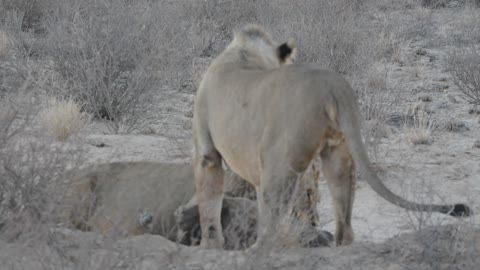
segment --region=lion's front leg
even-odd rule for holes
[[[206,155],[200,155],[197,153],[195,158],[194,165],[196,189],[200,218],[201,234],[201,246],[207,248],[223,248],[224,240],[221,224],[221,211],[223,198],[224,174],[222,166],[221,157],[218,152],[213,151]]]

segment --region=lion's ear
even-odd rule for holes
[[[291,64],[295,58],[296,54],[296,44],[294,39],[291,39],[285,43],[281,44],[277,49],[277,54],[282,64]]]

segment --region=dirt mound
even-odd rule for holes
[[[442,226],[428,228],[418,232],[400,235],[379,244],[357,242],[348,247],[328,248],[299,249],[280,251],[261,250],[255,253],[213,250],[205,250],[198,247],[188,247],[176,244],[160,236],[152,235],[140,235],[112,242],[98,234],[66,230],[53,230],[48,242],[25,245],[0,243],[0,261],[2,261],[2,269],[131,269],[281,269],[385,269],[393,270],[400,269],[475,269],[479,262],[478,251],[480,244],[480,229],[467,226]]]

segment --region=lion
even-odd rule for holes
[[[248,25],[235,33],[232,41],[209,66],[200,84],[195,98],[193,126],[195,184],[199,207],[202,239],[201,246],[208,248],[222,248],[224,241],[222,234],[220,216],[222,208],[224,180],[222,161],[234,172],[255,186],[258,200],[259,222],[256,242],[252,248],[270,243],[277,246],[281,237],[275,233],[288,213],[290,196],[297,180],[317,156],[321,157],[322,169],[334,202],[336,224],[335,241],[338,246],[352,243],[354,237],[351,225],[352,209],[354,199],[356,167],[360,174],[381,197],[398,206],[413,211],[434,211],[457,217],[470,215],[472,210],[465,204],[443,205],[414,203],[396,195],[386,187],[373,170],[360,134],[360,111],[356,96],[350,84],[336,72],[311,64],[289,63],[290,56],[295,53],[296,48],[294,40],[278,45],[262,27],[255,25]]]
[[[184,245],[195,245],[200,238],[199,231],[198,207],[194,201],[194,176],[191,164],[153,162],[117,162],[93,165],[73,172],[71,185],[65,197],[63,210],[59,222],[64,224],[68,228],[86,231],[95,231],[105,235],[121,237],[144,234],[157,234]],[[248,219],[247,224],[256,224],[257,216],[255,190],[251,185],[227,169],[225,180],[226,184],[223,206],[222,223],[227,230],[224,236],[227,240],[225,245],[225,249],[243,249],[251,245],[255,236],[251,227],[237,225],[242,225],[241,219]],[[319,199],[317,188],[318,174],[312,165],[312,173],[308,176],[303,194],[304,203],[308,204],[308,210],[296,213],[303,218],[310,219],[312,226],[303,233],[318,225],[318,217],[313,212]],[[329,245],[328,233],[318,231],[318,235],[310,235],[320,244],[306,243],[307,246]]]
[[[76,172],[72,178],[72,183],[65,198],[65,208],[62,214],[63,221],[67,227],[88,231],[95,231],[105,235],[119,235],[124,236],[148,233],[161,235],[171,240],[175,240],[177,233],[174,212],[180,206],[188,202],[194,194],[193,179],[193,172],[189,164],[150,162],[115,162],[90,166]]]

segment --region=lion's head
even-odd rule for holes
[[[247,25],[234,33],[234,37],[232,41],[225,51],[228,56],[228,59],[233,62],[240,62],[250,67],[254,67],[262,69],[270,69],[279,67],[279,66],[292,63],[296,54],[296,46],[295,42],[292,38],[287,42],[280,44],[274,41],[270,34],[261,27],[257,25]]]

